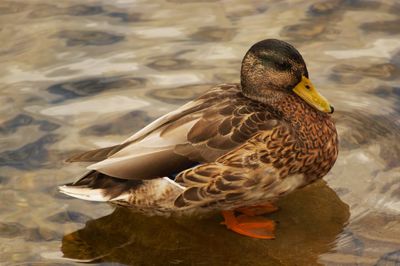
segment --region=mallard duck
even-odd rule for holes
[[[299,52],[291,45],[281,40],[267,39],[254,44],[245,55],[241,67],[241,83],[217,85],[198,98],[159,118],[118,145],[86,152],[72,157],[68,162],[95,162],[86,168],[90,170],[73,183],[60,186],[60,192],[81,199],[95,201],[106,201],[158,214],[169,213],[192,213],[215,210],[222,211],[227,228],[240,234],[256,238],[269,239],[274,238],[275,223],[260,215],[276,210],[276,200],[323,177],[335,163],[338,152],[338,141],[336,129],[330,115],[335,109],[317,92],[310,80],[305,62]]]

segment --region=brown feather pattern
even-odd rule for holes
[[[72,157],[68,161],[100,161],[102,167],[114,164],[114,168],[106,168],[112,172],[125,167],[125,173],[119,175],[123,182],[119,178],[111,177],[109,183],[106,175],[91,173],[77,183],[98,188],[97,181],[105,189],[111,184],[117,184],[117,190],[124,190],[130,181],[135,186],[127,202],[132,205],[153,208],[162,208],[167,211],[203,208],[208,209],[234,209],[238,207],[254,205],[274,200],[294,190],[323,177],[331,168],[335,162],[338,154],[338,141],[336,129],[330,115],[316,110],[295,94],[292,90],[302,77],[308,77],[307,68],[299,52],[289,44],[278,40],[264,40],[254,45],[243,59],[241,73],[241,84],[223,84],[213,88],[192,102],[161,118],[120,145],[91,151]],[[149,139],[165,145],[159,150],[154,150],[144,145]],[[161,177],[174,175],[182,170],[175,178],[176,183]],[[186,169],[193,162],[199,162],[199,165]],[[97,164],[98,168],[91,169],[107,172]],[[134,158],[136,164],[128,160]],[[117,166],[118,159],[123,164]],[[147,196],[153,194],[154,200]]]
[[[333,123],[328,115],[311,110],[309,106],[293,96],[286,100],[281,106],[286,115],[281,117],[280,122],[275,122],[273,126],[256,134],[243,144],[219,158],[214,162],[200,165],[179,174],[176,179],[181,185],[190,187],[191,195],[196,194],[196,197],[187,198],[185,193],[181,194],[174,203],[177,208],[189,208],[195,206],[214,206],[215,208],[230,209],[244,205],[251,205],[267,199],[271,200],[291,191],[293,188],[289,186],[281,189],[275,189],[281,181],[291,176],[302,176],[301,187],[324,176],[334,164],[337,156],[337,134]],[[268,108],[264,108],[265,117],[273,117],[272,113],[268,114]],[[247,136],[245,131],[246,127],[240,126],[241,134]],[[246,112],[239,111],[235,114],[245,114]],[[263,122],[268,124],[271,119]],[[195,182],[202,179],[202,182]]]

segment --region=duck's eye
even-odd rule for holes
[[[290,63],[289,63],[285,61],[275,61],[275,65],[274,63],[276,69],[281,71],[285,71],[290,69],[291,67]]]
[[[260,58],[262,62],[262,64],[266,67],[272,68],[279,71],[286,71],[290,69],[291,67],[290,63],[286,61],[284,61],[280,58],[273,57],[264,55],[262,56],[260,56]]]
[[[269,56],[262,56],[260,57],[262,64],[266,67],[274,67],[274,61],[272,60],[271,59]]]

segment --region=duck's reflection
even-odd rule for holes
[[[244,237],[227,230],[219,223],[222,219],[218,214],[205,218],[148,217],[132,212],[128,209],[118,208],[110,215],[94,220],[89,221],[83,229],[64,236],[61,248],[65,258],[95,261],[114,262],[132,265],[167,265],[172,264],[195,265],[199,264],[210,265],[273,265],[277,264],[302,265],[316,264],[319,255],[329,251],[334,247],[337,236],[342,230],[349,217],[349,210],[348,205],[342,202],[333,190],[328,187],[325,182],[320,181],[290,195],[279,202],[281,210],[268,216],[279,222],[275,240],[261,240]]]

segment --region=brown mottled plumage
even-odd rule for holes
[[[180,173],[176,178],[176,182],[191,189],[184,192],[175,202],[175,206],[180,207],[193,205],[202,206],[212,203],[217,203],[219,209],[243,206],[243,201],[238,202],[226,201],[227,196],[239,197],[252,205],[262,202],[263,198],[255,194],[253,190],[244,190],[249,187],[262,186],[272,189],[280,181],[292,175],[305,175],[300,186],[308,184],[324,176],[331,168],[337,158],[337,136],[334,124],[328,115],[315,111],[305,103],[299,101],[295,95],[280,105],[282,112],[280,122],[272,118],[279,116],[279,110],[272,110],[264,116],[275,122],[271,128],[263,128],[261,132],[250,134],[251,137],[245,143],[217,159],[214,163],[200,165]],[[296,187],[285,187],[272,193],[269,198],[279,197],[291,191]],[[269,108],[264,105],[264,110]],[[240,124],[244,125],[248,120]],[[240,129],[246,128],[240,125]],[[251,123],[250,128],[255,125]],[[212,175],[212,179],[208,178]]]
[[[60,187],[63,193],[83,199],[105,201],[109,201],[156,213],[167,213],[179,211],[188,211],[193,212],[212,209],[229,210],[271,202],[288,193],[323,177],[333,166],[338,154],[338,141],[335,126],[329,114],[334,110],[316,91],[308,79],[308,72],[303,59],[296,49],[287,43],[276,40],[264,40],[254,45],[247,53],[242,62],[241,84],[225,84],[214,87],[199,98],[160,118],[129,138],[120,145],[87,152],[73,157],[69,161],[97,162],[88,167],[91,171],[73,184]]]

